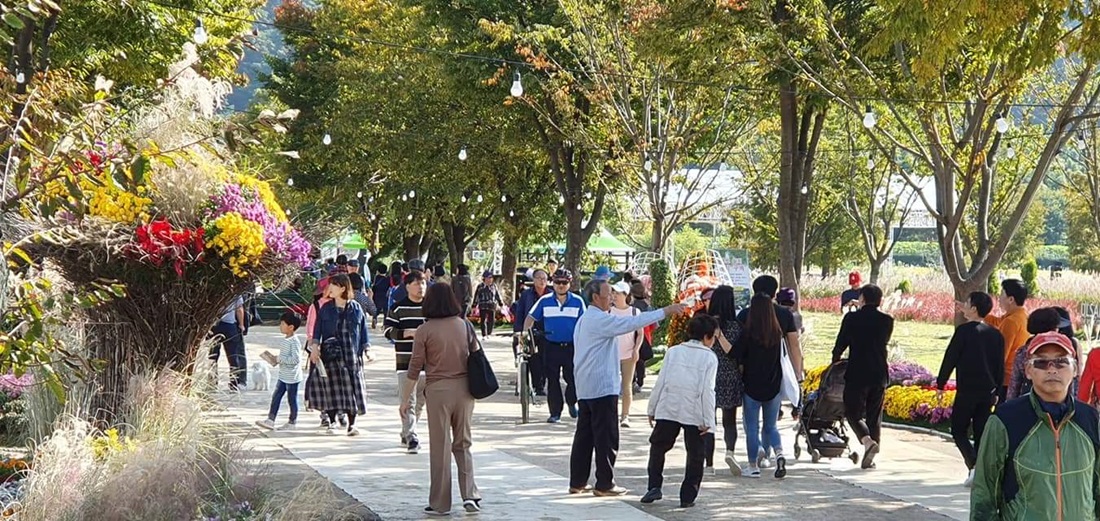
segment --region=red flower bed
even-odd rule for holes
[[[886,297],[882,309],[897,320],[950,324],[954,321],[954,297],[946,293],[918,293],[907,295],[894,294]],[[1026,303],[1026,308],[1030,311],[1041,307],[1060,306],[1070,311],[1072,321],[1078,329],[1082,324],[1078,311],[1078,302],[1062,299],[1031,298]],[[839,313],[840,309],[839,294],[834,297],[811,298],[800,301],[800,309],[804,311],[816,312]]]

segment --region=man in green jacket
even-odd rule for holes
[[[1074,521],[1100,518],[1100,462],[1098,458],[1100,420],[1095,409],[1069,395],[1069,388],[1076,371],[1076,356],[1071,341],[1060,333],[1050,332],[1034,336],[1027,349],[1026,375],[1033,385],[1032,392],[998,406],[982,436],[971,497],[971,520],[1038,521]]]

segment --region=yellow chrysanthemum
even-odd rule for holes
[[[88,202],[88,215],[100,217],[116,222],[128,224],[139,221],[143,222],[148,220],[149,216],[147,211],[152,202],[149,198],[132,193],[120,190],[111,186],[97,186],[91,190]]]
[[[249,274],[248,269],[258,264],[265,250],[262,227],[257,223],[247,220],[240,214],[236,212],[229,212],[215,219],[211,225],[216,231],[213,238],[206,243],[207,248],[212,250],[227,261],[231,270],[237,277],[246,278]]]

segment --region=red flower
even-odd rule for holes
[[[139,226],[135,232],[136,243],[127,247],[126,253],[139,260],[149,262],[156,266],[160,266],[167,262],[171,263],[178,276],[182,277],[187,263],[201,261],[205,245],[203,239],[204,229],[187,229],[173,230],[172,226],[167,220],[162,218],[145,225]]]

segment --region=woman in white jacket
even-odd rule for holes
[[[668,350],[655,387],[649,401],[648,413],[650,424],[653,428],[648,466],[648,491],[642,499],[641,503],[651,503],[662,498],[663,473],[666,453],[672,448],[682,429],[687,455],[685,477],[680,489],[680,506],[685,509],[694,505],[703,477],[705,457],[704,435],[716,429],[715,404],[715,382],[719,362],[710,347],[715,343],[719,324],[712,316],[700,313],[693,317],[687,327],[689,340]]]

